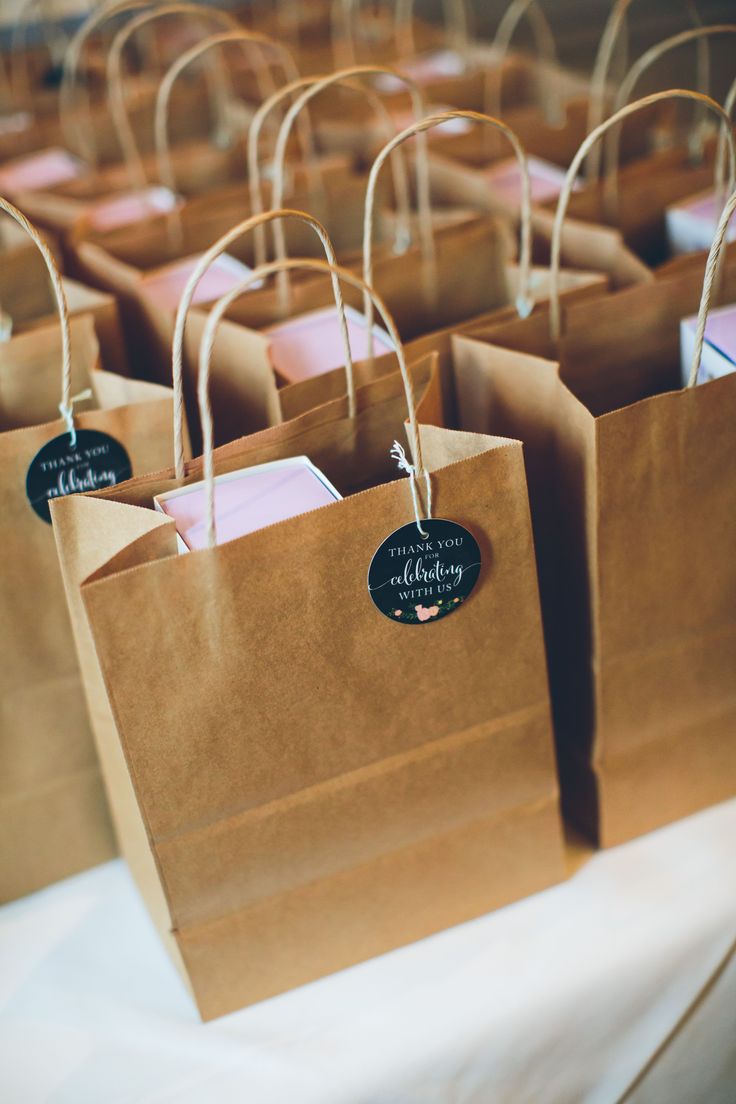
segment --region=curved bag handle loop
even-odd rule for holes
[[[629,70],[618,90],[614,106],[614,112],[620,110],[629,100],[640,78],[652,63],[671,50],[692,41],[700,41],[712,35],[725,34],[736,34],[736,24],[720,24],[687,30],[664,40],[645,52]],[[607,216],[614,220],[616,215],[617,199],[617,169],[619,158],[620,136],[620,127],[616,126],[611,132],[605,144],[604,185]]]
[[[296,269],[305,269],[331,275],[346,354],[346,368],[349,363],[352,374],[352,359],[343,302],[339,287],[342,280],[370,297],[384,324],[393,344],[398,359],[407,404],[409,431],[414,463],[409,473],[416,521],[421,535],[427,535],[422,529],[416,484],[420,478],[424,478],[427,489],[427,516],[431,518],[431,486],[429,474],[424,468],[412,381],[407,366],[402,343],[394,320],[382,298],[354,273],[335,264],[312,259],[283,259],[268,263],[254,270],[246,281],[225,297],[228,303],[222,308],[223,299],[215,307],[208,318],[200,347],[198,390],[200,416],[203,430],[203,442],[207,442],[203,454],[206,489],[208,546],[214,547],[216,540],[214,508],[214,472],[212,418],[208,395],[209,364],[216,330],[223,313],[235,298],[256,281],[274,273]],[[349,416],[355,417],[354,407]]]
[[[59,406],[59,411],[70,433],[72,448],[76,443],[76,433],[73,420],[73,406],[74,400],[71,395],[72,371],[71,338],[68,306],[61,275],[49,247],[40,234],[18,208],[4,198],[0,197],[0,209],[10,215],[26,233],[39,250],[47,268],[53,289],[58,311],[62,340],[61,395]]]
[[[80,126],[74,109],[79,84],[78,75],[79,66],[85,45],[90,35],[116,16],[150,7],[150,0],[107,0],[81,23],[69,42],[63,63],[59,94],[59,113],[61,129],[66,144],[92,166],[96,166],[96,150],[90,137],[91,125],[86,135],[84,126]],[[88,91],[85,87],[85,108],[90,124],[90,103]]]
[[[489,127],[501,132],[510,142],[519,164],[522,178],[520,224],[520,287],[516,302],[517,310],[521,317],[528,317],[534,305],[530,292],[531,275],[532,223],[531,188],[526,152],[513,130],[500,120],[485,114],[467,110],[454,110],[430,116],[410,126],[394,137],[379,153],[371,168],[367,185],[364,218],[363,249],[363,278],[366,285],[372,286],[373,274],[373,261],[372,250],[375,191],[379,174],[386,159],[395,148],[411,137],[434,128],[451,119],[460,118]],[[372,323],[372,305],[367,294],[364,301],[364,312],[368,321],[368,355],[373,356]],[[432,244],[430,254],[425,253],[425,258],[434,266],[436,262],[431,222],[430,217],[429,228],[429,238]]]
[[[499,57],[493,67],[488,69],[486,80],[484,110],[486,114],[496,117],[501,115],[502,79],[502,70],[512,39],[521,20],[526,16],[534,36],[538,59],[553,67],[558,61],[554,36],[546,16],[537,0],[512,0],[498,26],[491,49]],[[561,126],[565,116],[562,94],[553,89],[554,95],[544,98],[543,111],[550,126]]]
[[[259,140],[263,124],[267,116],[274,108],[300,91],[310,87],[323,78],[310,76],[296,80],[283,87],[261,105],[251,123],[248,134],[248,172],[251,208],[254,213],[260,213],[264,210],[259,153]],[[400,251],[410,235],[410,211],[409,188],[406,167],[402,157],[391,163],[398,210],[395,250]],[[302,150],[308,149],[306,162],[310,177],[310,187],[316,191],[320,185],[321,174],[316,165],[316,152],[307,111],[299,111],[293,125],[305,130],[306,142],[301,139]],[[380,97],[371,89],[347,79],[340,80],[343,85],[362,94],[389,135],[393,132],[393,121]],[[278,207],[283,203],[285,187],[285,150],[284,159],[279,165],[274,159],[272,166],[274,183],[273,206]],[[257,264],[266,263],[266,241],[263,227],[259,227],[255,236],[255,255]],[[278,238],[275,246],[285,255],[284,241]],[[279,203],[275,202],[278,190]]]
[[[191,306],[198,283],[212,263],[236,241],[259,225],[283,219],[293,219],[301,222],[312,228],[322,243],[328,262],[336,263],[335,252],[326,230],[318,220],[306,213],[290,209],[281,209],[262,213],[241,221],[224,234],[202,255],[187,282],[181,297],[175,320],[172,345],[173,417],[173,436],[176,479],[181,481],[184,477],[185,468],[183,427],[184,419],[183,374],[183,352],[184,336],[188,312]],[[355,401],[351,363],[347,369],[349,403],[352,417]],[[341,292],[336,276],[333,280],[336,298],[341,302]]]
[[[721,255],[730,221],[736,210],[736,192],[732,192],[728,198],[720,218],[707,260],[702,293],[699,308],[692,362],[687,388],[696,387],[700,366],[708,313],[710,309],[712,293],[717,277]]]
[[[379,66],[357,66],[314,79],[289,106],[281,124],[274,149],[274,169],[273,206],[278,209],[284,202],[284,168],[288,142],[292,126],[302,110],[316,96],[336,84],[347,84],[356,78],[388,74],[397,78],[407,85],[415,118],[420,118],[425,110],[423,97],[415,82],[394,70]],[[404,161],[402,156],[395,163],[398,176],[394,177],[403,223],[397,230],[395,249],[399,251],[408,239],[410,230],[409,215],[409,194]],[[371,90],[359,85],[359,89],[369,102],[378,106],[379,116],[385,124],[389,138],[393,132],[393,124],[382,103]],[[422,165],[416,169],[420,180],[418,190],[429,196],[429,173],[425,143],[421,148]],[[283,260],[286,250],[282,224],[274,227],[276,257]],[[280,277],[277,282],[283,284]]]
[[[214,48],[239,43],[247,48],[248,44],[273,50],[278,56],[287,79],[298,73],[292,54],[286,47],[266,35],[246,30],[221,32],[196,43],[177,59],[166,73],[158,89],[154,115],[154,137],[159,179],[171,192],[175,192],[176,186],[168,137],[168,113],[173,85],[186,68],[205,53]],[[182,240],[182,222],[180,208],[174,208],[170,213],[168,221],[170,236],[174,245]],[[305,125],[308,145],[311,137],[308,120],[302,116]]]
[[[606,87],[615,46],[621,42],[626,45],[620,33],[625,29],[627,12],[634,0],[615,0],[602,34],[595,60],[590,83],[590,94],[587,127],[588,134],[603,122],[605,117]],[[696,82],[697,90],[706,96],[709,92],[710,74],[708,42],[699,39],[697,46],[697,67]],[[600,148],[596,148],[589,159],[587,178],[590,182],[599,175]],[[683,0],[683,6],[694,28],[702,26],[702,21],[692,0]]]
[[[683,89],[673,89],[652,94],[625,106],[589,134],[579,148],[568,170],[559,198],[554,220],[551,244],[550,279],[550,326],[552,339],[558,342],[561,331],[559,292],[559,276],[562,232],[565,217],[577,174],[587,154],[611,127],[615,126],[634,113],[662,100],[675,98],[690,100],[714,112],[728,128],[730,167],[728,192],[733,191],[736,174],[736,145],[728,116],[722,107],[709,97],[695,91]]]
[[[113,37],[107,57],[106,68],[111,114],[123,156],[134,188],[145,187],[148,181],[127,108],[122,66],[124,50],[129,41],[139,30],[161,18],[169,16],[192,16],[197,19],[218,24],[225,30],[237,31],[241,27],[235,18],[219,9],[192,2],[163,3],[154,9],[142,12],[125,23]],[[226,99],[226,74],[218,68],[213,58],[211,86],[215,99],[221,107]],[[268,72],[271,85],[270,72],[258,52],[258,69]]]
[[[455,52],[464,55],[468,53],[470,42],[468,9],[465,0],[443,0],[443,18],[447,34],[448,43]],[[395,25],[395,34],[400,56],[413,56],[417,54],[413,20],[415,5],[415,0],[396,0]]]

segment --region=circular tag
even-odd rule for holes
[[[133,472],[128,454],[122,445],[112,437],[100,431],[79,429],[76,435],[76,446],[71,448],[71,436],[68,431],[48,441],[33,458],[26,476],[26,493],[31,505],[40,518],[50,523],[49,500],[72,494],[108,487],[129,479]]]
[[[428,535],[427,540],[421,537],[415,522],[404,525],[389,536],[376,551],[368,571],[368,587],[371,598],[381,613],[394,621],[406,624],[427,624],[435,622],[458,609],[471,592],[479,576],[481,560],[478,544],[470,532],[454,522],[442,519],[427,519],[422,521],[422,527]]]

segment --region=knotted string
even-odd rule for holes
[[[87,388],[70,398],[68,403],[63,402],[59,403],[58,408],[67,430],[70,436],[70,448],[75,449],[77,442],[77,433],[74,421],[74,416],[73,409],[75,403],[88,400],[92,398],[93,393],[91,388]]]
[[[398,441],[395,441],[390,452],[391,457],[397,461],[397,466],[409,475],[414,510],[417,527],[421,537],[426,540],[429,535],[422,527],[421,502],[419,496],[417,484],[416,468],[409,460],[403,447]],[[428,471],[424,470],[427,499],[426,519],[430,521],[432,514],[432,492],[431,481]]]

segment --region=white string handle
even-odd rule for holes
[[[287,147],[292,127],[299,114],[314,98],[333,86],[350,82],[357,78],[388,74],[402,81],[407,86],[415,118],[420,119],[425,110],[422,94],[414,82],[397,71],[385,67],[367,66],[357,66],[319,77],[307,86],[288,108],[280,127],[275,146],[274,161],[273,205],[276,209],[282,206],[284,198],[284,170]],[[394,181],[403,216],[397,229],[395,250],[405,249],[410,233],[408,186],[403,158],[392,161],[395,170]],[[425,143],[418,152],[423,164],[417,166],[419,181],[418,188],[423,191],[427,202],[424,211],[429,212],[429,173]],[[359,86],[361,91],[378,109],[390,138],[393,131],[391,120],[380,101],[370,91]],[[285,257],[286,252],[283,225],[274,226],[274,240],[277,259]],[[284,279],[278,278],[276,283],[283,288],[286,275],[284,271]],[[396,171],[401,175],[397,180]]]
[[[601,37],[591,77],[587,127],[588,134],[603,122],[605,116],[606,88],[615,46],[620,43],[626,44],[621,32],[625,29],[627,12],[634,0],[615,0]],[[697,90],[708,95],[710,78],[708,42],[702,40],[697,43],[697,74],[696,78]],[[596,147],[588,160],[588,168],[587,177],[589,181],[596,179],[599,171],[600,149]],[[683,5],[694,27],[702,26],[702,21],[692,0],[684,0]]]
[[[709,97],[695,91],[683,89],[674,89],[652,94],[622,108],[588,135],[579,148],[569,168],[559,197],[554,220],[551,244],[550,287],[549,291],[551,336],[555,342],[559,340],[561,329],[559,290],[559,277],[562,233],[565,217],[577,175],[586,156],[599,140],[608,130],[633,114],[665,99],[685,99],[701,105],[713,112],[728,126],[729,158],[729,193],[733,190],[736,177],[736,147],[728,116],[722,107]]]
[[[59,317],[62,341],[61,398],[59,405],[59,411],[71,436],[71,446],[76,446],[76,432],[73,419],[73,399],[71,395],[72,367],[71,339],[68,306],[61,275],[49,248],[37,229],[33,226],[20,210],[7,200],[0,196],[0,209],[12,217],[35,244],[42,256],[49,274],[55,296]]]
[[[326,256],[331,264],[336,261],[334,249],[324,226],[314,217],[306,213],[289,209],[282,209],[262,213],[241,221],[218,239],[199,259],[187,282],[181,297],[175,320],[172,347],[173,415],[173,435],[176,478],[182,480],[185,472],[184,445],[183,346],[187,317],[197,286],[211,264],[239,238],[247,234],[259,225],[282,219],[291,219],[302,222],[312,228],[322,243]],[[351,413],[355,408],[355,398],[352,363],[346,366],[348,400]],[[333,280],[337,300],[342,296],[336,275]]]
[[[78,71],[85,44],[92,33],[100,29],[109,20],[119,15],[150,7],[150,0],[108,0],[80,24],[70,41],[64,58],[59,93],[59,113],[61,129],[66,144],[91,165],[96,164],[96,150],[90,136],[92,129],[90,125],[86,134],[84,127],[78,125],[79,121],[75,103],[79,84]],[[85,106],[90,124],[90,105],[89,96],[85,88]]]
[[[225,30],[236,31],[240,29],[238,21],[232,16],[218,9],[191,2],[164,3],[153,10],[145,11],[129,20],[114,36],[106,60],[106,72],[111,113],[124,161],[128,169],[133,188],[144,188],[148,183],[142,158],[140,154],[127,107],[122,65],[124,50],[131,38],[141,29],[157,20],[171,16],[189,16],[218,25]],[[223,81],[224,73],[215,64],[213,70],[213,89],[216,100],[222,103],[226,97]]]
[[[223,313],[235,298],[255,282],[283,270],[304,269],[332,275],[333,287],[337,286],[335,298],[346,348],[346,359],[352,365],[349,339],[339,284],[343,281],[362,291],[369,293],[391,339],[399,362],[409,418],[409,433],[414,460],[411,482],[416,521],[421,534],[426,537],[426,533],[421,526],[421,511],[416,492],[415,480],[424,478],[431,493],[430,477],[424,468],[412,381],[406,363],[403,347],[395,322],[381,297],[352,272],[334,264],[312,259],[286,259],[270,262],[255,269],[240,287],[226,296],[228,303],[223,309],[217,304],[208,318],[200,347],[198,394],[203,434],[203,462],[207,504],[207,526],[208,546],[213,548],[217,540],[214,511],[214,472],[212,419],[208,396],[209,361],[215,332]],[[427,517],[431,517],[431,497],[428,493]],[[352,419],[355,415],[354,406],[349,415]]]
[[[534,37],[538,59],[544,61],[551,67],[556,66],[558,62],[555,41],[549,22],[537,0],[513,0],[507,8],[495,34],[491,49],[496,56],[493,67],[489,68],[486,75],[484,106],[485,113],[492,116],[501,116],[503,67],[511,42],[518,26],[525,16],[528,20]],[[543,98],[542,109],[550,126],[560,126],[564,120],[564,107],[562,93],[553,87]]]
[[[720,24],[687,30],[662,41],[644,53],[630,69],[617,92],[614,105],[614,113],[629,101],[639,80],[652,63],[671,50],[692,41],[702,40],[712,35],[729,34],[736,34],[736,24]],[[617,204],[617,170],[620,146],[620,125],[612,129],[605,145],[604,190],[606,216],[615,220]]]
[[[366,192],[364,215],[363,250],[363,277],[366,285],[373,286],[373,222],[377,181],[382,167],[391,152],[409,138],[434,128],[451,119],[459,118],[500,131],[509,141],[519,164],[521,175],[520,246],[520,279],[516,307],[521,318],[527,317],[532,311],[534,304],[530,291],[531,277],[532,225],[531,185],[526,152],[513,130],[500,120],[475,111],[455,110],[430,116],[410,126],[394,137],[379,153],[370,170]],[[369,356],[373,355],[372,328],[372,306],[367,296],[364,305],[364,310],[369,322]],[[430,216],[429,235],[432,246],[432,253],[424,253],[424,258],[434,266],[436,262]]]
[[[687,388],[695,387],[699,373],[708,314],[714,286],[717,280],[720,259],[730,221],[736,210],[736,192],[732,192],[729,196],[722,212],[706,264],[703,288],[699,308],[692,362]]]

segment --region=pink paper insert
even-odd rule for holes
[[[403,73],[421,87],[434,81],[462,75],[465,70],[465,62],[462,56],[454,51],[447,49],[418,56],[402,63],[400,68]],[[396,77],[390,74],[382,74],[377,77],[375,84],[381,92],[391,93],[403,91],[408,87]]]
[[[535,204],[558,198],[565,179],[565,173],[560,167],[537,158],[529,157],[528,162],[532,200]],[[506,201],[518,205],[521,198],[521,169],[516,159],[509,159],[493,166],[486,172],[486,178],[493,191]],[[580,186],[576,182],[575,191]]]
[[[149,273],[142,278],[141,285],[148,298],[156,302],[163,309],[176,310],[186,285],[201,257],[193,256],[171,264]],[[198,283],[193,300],[194,304],[209,303],[215,301],[241,283],[251,270],[245,265],[231,257],[225,255],[215,259]],[[255,283],[251,287],[261,286]]]
[[[714,232],[722,211],[722,203],[717,201],[715,192],[711,192],[693,198],[677,205],[677,208],[700,220],[704,221]],[[736,237],[736,212],[730,220],[726,239],[730,241]]]
[[[63,149],[48,149],[11,162],[0,168],[0,192],[5,193],[39,190],[54,187],[74,179],[81,175],[83,167],[77,159]]]
[[[180,205],[180,201],[167,188],[153,187],[148,189],[119,195],[101,201],[95,205],[90,215],[90,226],[97,231],[106,231],[132,224],[152,216],[170,211]]]
[[[244,471],[241,476],[215,481],[215,514],[218,545],[222,544],[271,525],[336,501],[334,494],[307,465],[297,463]],[[188,494],[176,495],[161,502],[161,509],[176,521],[177,530],[190,550],[206,548],[206,494],[204,486],[199,485]]]
[[[705,339],[728,359],[736,364],[736,303],[711,310],[708,316],[705,331]],[[697,327],[697,316],[693,316],[687,319],[686,324],[694,333]]]
[[[339,318],[333,305],[287,321],[265,330],[270,340],[269,355],[275,371],[288,383],[295,383],[345,365],[345,355]],[[368,356],[368,338],[365,320],[357,311],[347,307],[346,315],[353,361],[364,359]],[[374,356],[381,356],[394,348],[387,335],[376,327],[374,331]]]

